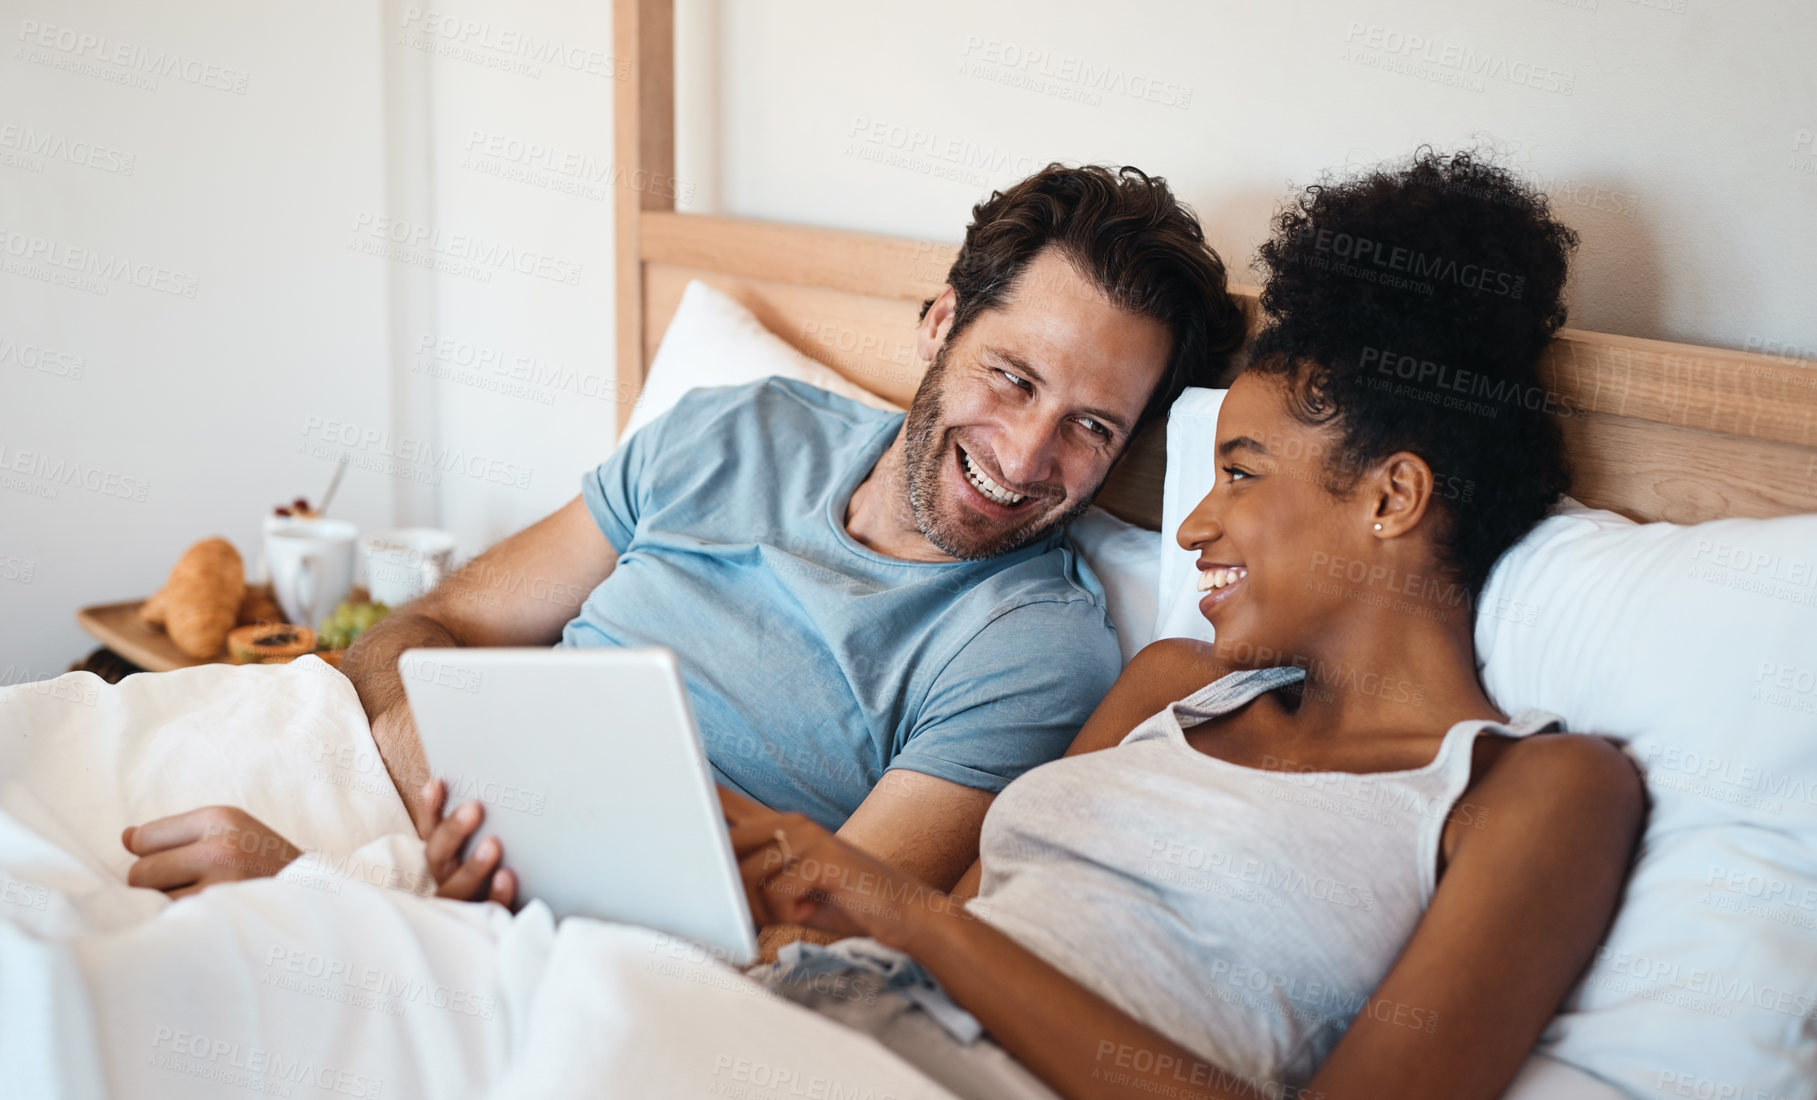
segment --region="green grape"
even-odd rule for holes
[[[318,633],[320,648],[341,649],[351,645],[364,631],[385,618],[391,609],[381,603],[354,604],[349,602],[341,602],[332,614],[322,620]]]

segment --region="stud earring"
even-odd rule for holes
[[[1374,524],[1374,531],[1381,531],[1383,527],[1382,523],[1378,522]]]

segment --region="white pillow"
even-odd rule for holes
[[[1196,553],[1179,547],[1176,536],[1183,521],[1210,490],[1217,476],[1215,449],[1217,418],[1226,389],[1186,388],[1172,406],[1168,417],[1161,539],[1161,564],[1158,583],[1154,638],[1187,637],[1209,642],[1215,639],[1213,627],[1198,610]]]
[[[620,443],[675,404],[685,392],[695,388],[740,385],[773,375],[798,380],[879,409],[901,412],[903,408],[846,380],[832,369],[798,351],[763,326],[751,312],[735,300],[705,283],[694,279],[687,286],[651,365],[630,418],[620,438]]]
[[[1739,823],[1817,833],[1817,515],[1718,520],[1691,526],[1662,523],[1637,524],[1613,513],[1570,504],[1537,527],[1499,560],[1480,599],[1475,638],[1485,686],[1500,705],[1540,707],[1567,716],[1572,728],[1620,738],[1647,772],[1655,829]]]
[[[1070,537],[1105,589],[1109,615],[1116,629],[1123,663],[1127,662],[1153,639],[1153,625],[1156,619],[1156,574],[1159,567],[1162,539],[1160,534],[1120,519],[1095,506],[1069,528]]]
[[[1631,1096],[1810,1099],[1817,1094],[1817,1036],[1811,1029],[1817,1002],[1817,859],[1808,837],[1732,824],[1665,831],[1649,825],[1614,923],[1581,982],[1545,1031],[1535,1051],[1620,1085]]]
[[[1485,688],[1504,711],[1536,706],[1563,715],[1570,729],[1618,737],[1643,769],[1652,807],[1639,859],[1624,893],[1623,908],[1591,967],[1538,1050],[1641,1096],[1817,1097],[1817,965],[1817,634],[1817,516],[1722,520],[1698,525],[1640,524],[1570,502],[1502,556],[1477,604],[1476,641]],[[1196,607],[1190,553],[1174,549],[1172,531],[1215,481],[1215,416],[1221,393],[1188,390],[1170,415],[1157,635],[1212,636]]]
[[[1643,769],[1652,806],[1641,854],[1625,891],[1622,910],[1585,978],[1539,1049],[1639,1094],[1813,1097],[1817,1087],[1817,804],[1817,516],[1720,520],[1692,526],[1634,523],[1612,513],[1571,506],[1543,522],[1499,561],[1478,604],[1476,642],[1486,688],[1503,710],[1532,706],[1562,714],[1572,729],[1617,737]]]

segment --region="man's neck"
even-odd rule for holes
[[[905,439],[904,430],[900,428],[894,440],[853,493],[844,516],[844,528],[855,541],[879,554],[908,561],[949,562],[958,560],[936,547],[921,531],[908,498]]]

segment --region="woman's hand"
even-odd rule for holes
[[[897,948],[904,945],[921,913],[954,905],[948,897],[918,879],[847,844],[799,813],[778,813],[721,787],[718,792],[752,913],[757,925],[796,924],[840,935],[865,935]]]
[[[128,870],[127,881],[130,886],[158,889],[177,899],[218,883],[273,876],[303,853],[294,845],[245,811],[228,806],[211,806],[125,828],[122,834],[122,845],[138,858]]]
[[[437,885],[436,896],[469,901],[493,901],[510,908],[515,900],[516,886],[514,873],[501,867],[502,848],[497,837],[487,837],[464,861],[460,854],[473,833],[484,820],[484,808],[478,801],[466,803],[444,818],[442,812],[446,797],[446,787],[440,779],[431,779],[421,790],[416,822],[419,835],[425,837],[427,865]]]

